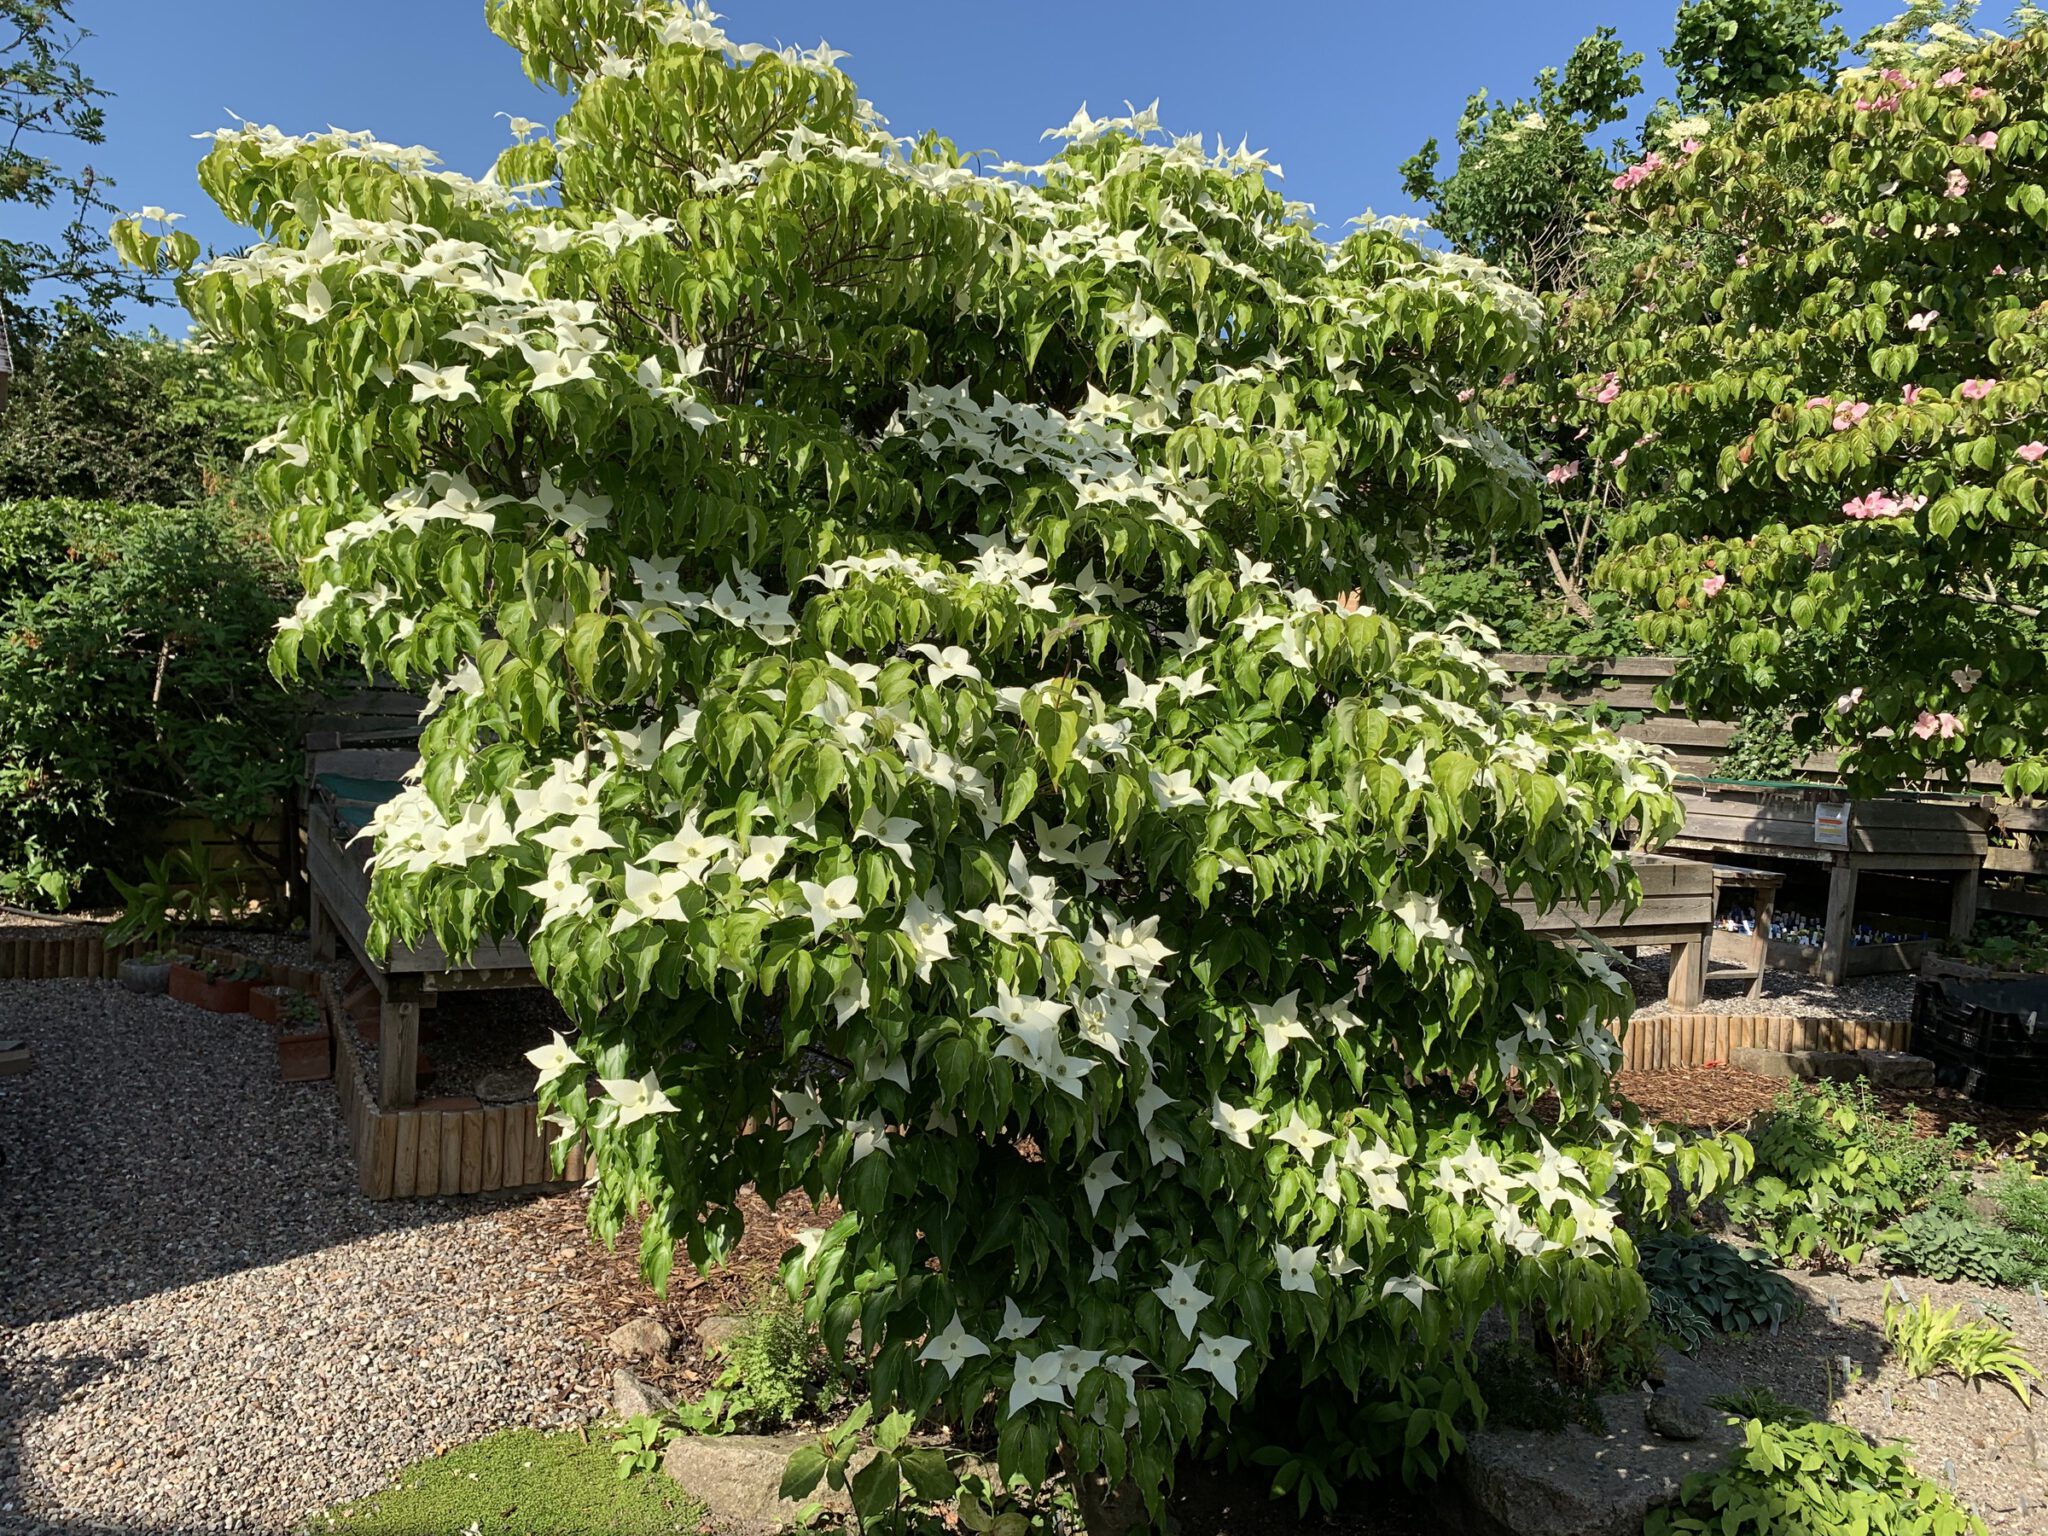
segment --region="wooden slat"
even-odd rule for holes
[[[418,1122],[418,1156],[415,1193],[421,1196],[432,1196],[439,1192],[441,1184],[441,1158],[442,1144],[441,1125],[444,1115],[439,1111],[414,1111]]]
[[[462,1193],[463,1114],[456,1112],[443,1112],[440,1117],[440,1163],[438,1192],[443,1196]]]
[[[460,1192],[466,1194],[478,1194],[483,1187],[484,1127],[484,1112],[480,1109],[464,1111],[460,1118]]]
[[[494,1107],[484,1111],[481,1186],[482,1191],[494,1191],[503,1188],[504,1119],[502,1109]]]
[[[398,1123],[393,1190],[393,1198],[410,1198],[415,1194],[417,1187],[419,1148],[419,1112],[398,1112],[394,1117]]]

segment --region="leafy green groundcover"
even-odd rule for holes
[[[311,1522],[314,1532],[347,1532],[354,1536],[422,1536],[426,1533],[478,1531],[479,1536],[581,1536],[585,1533],[638,1536],[696,1531],[703,1506],[664,1477],[618,1478],[611,1449],[600,1441],[586,1442],[574,1432],[550,1434],[521,1429],[503,1431],[403,1469],[389,1490],[331,1510]]]

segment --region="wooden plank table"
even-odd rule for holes
[[[337,797],[321,788],[321,774],[395,783],[417,754],[398,748],[339,748],[309,753],[306,802],[303,811],[309,906],[309,940],[317,958],[332,960],[343,942],[379,994],[379,1107],[389,1109],[405,1108],[417,1100],[417,1060],[421,1013],[447,992],[526,988],[538,985],[525,950],[518,944],[484,943],[461,963],[453,962],[429,935],[415,945],[392,944],[379,951],[371,946],[369,851],[365,841],[354,841],[356,830],[336,818]]]
[[[1975,920],[1979,883],[1988,844],[1989,813],[1978,805],[1905,798],[1852,800],[1839,788],[1816,785],[1754,785],[1708,780],[1681,780],[1674,788],[1687,817],[1683,830],[1666,845],[1671,851],[1718,859],[1756,857],[1816,864],[1828,870],[1828,900],[1816,975],[1830,986],[1864,970],[1852,955],[1859,878],[1865,872],[1945,877],[1951,883],[1949,936],[1967,939]]]
[[[1713,874],[1709,868],[1694,861],[1657,854],[1629,854],[1642,888],[1642,900],[1636,907],[1592,909],[1569,904],[1539,911],[1534,897],[1513,898],[1505,904],[1521,918],[1526,929],[1567,943],[1580,932],[1619,948],[1667,944],[1673,952],[1666,996],[1674,1008],[1691,1008],[1703,1001],[1715,913]]]

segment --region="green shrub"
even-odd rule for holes
[[[1659,1235],[1645,1239],[1639,1246],[1640,1266],[1651,1297],[1652,1321],[1693,1349],[1711,1332],[1742,1333],[1795,1317],[1803,1307],[1797,1289],[1766,1265],[1725,1243],[1706,1236]]]
[[[713,1391],[721,1397],[721,1415],[728,1425],[761,1432],[820,1417],[844,1396],[849,1378],[814,1325],[806,1321],[802,1308],[777,1289],[770,1292],[749,1312],[746,1329],[722,1349],[723,1368]]]
[[[1722,1467],[1688,1477],[1676,1507],[1653,1509],[1644,1526],[1645,1536],[1819,1536],[1855,1531],[1877,1536],[1984,1536],[1985,1526],[1938,1486],[1912,1472],[1900,1445],[1873,1446],[1855,1431],[1832,1424],[1750,1421],[1744,1425],[1744,1441]]]
[[[1978,1217],[1963,1207],[1944,1206],[1918,1211],[1878,1238],[1883,1261],[1889,1267],[1944,1282],[1964,1280],[1987,1286],[2023,1286],[2043,1273],[2040,1259],[2024,1238]]]
[[[1799,1261],[1817,1268],[1856,1263],[1879,1232],[1907,1215],[1961,1190],[1965,1143],[1974,1132],[1958,1124],[1937,1138],[1918,1134],[1909,1112],[1895,1117],[1884,1112],[1865,1083],[1787,1089],[1751,1138],[1756,1157],[1754,1179],[1727,1192],[1729,1213],[1752,1229],[1761,1247],[1781,1262]]]
[[[211,512],[56,502],[0,503],[0,891],[0,895],[62,906],[86,891],[105,888],[98,875],[137,872],[161,824],[178,815],[197,814],[233,827],[272,813],[295,766],[287,746],[294,703],[266,674],[266,645],[283,608],[277,568],[266,546],[235,537]]]

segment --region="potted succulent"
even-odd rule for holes
[[[324,1080],[331,1075],[332,1043],[326,1019],[318,1002],[306,993],[288,989],[267,989],[280,994],[277,1000],[279,1015],[276,1023],[281,1077],[288,1082]]]
[[[215,1012],[227,1014],[248,1012],[252,986],[265,977],[265,967],[252,961],[215,958],[188,964],[175,962],[170,969],[168,992],[172,999]]]

